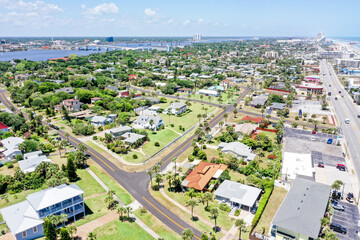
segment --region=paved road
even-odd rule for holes
[[[144,206],[161,221],[180,235],[185,228],[191,228],[195,234],[195,238],[200,239],[202,233],[198,230],[194,228],[167,209],[166,207],[162,205],[151,196],[148,188],[150,179],[146,172],[136,172],[132,173],[121,170],[100,154],[87,145],[88,152],[93,160],[96,162],[109,174],[118,182],[139,202]],[[166,167],[174,157],[177,157],[191,146],[192,140],[197,136],[193,135],[170,153],[161,161],[162,167]],[[221,121],[225,112],[231,113],[234,109],[233,105],[228,105],[226,109],[213,118],[209,123],[209,127],[213,127]],[[6,98],[4,90],[0,90],[0,98],[2,103],[9,108],[14,107],[16,112],[21,112]],[[76,146],[82,142],[70,135],[68,137],[71,144]],[[238,102],[245,97],[249,90],[247,90],[235,101]],[[66,139],[64,130],[58,130],[59,134],[65,139]],[[24,114],[24,117],[28,119],[28,115]],[[43,122],[45,126],[49,123]]]
[[[328,92],[332,92],[332,96],[329,97],[331,102],[334,107],[337,117],[340,123],[340,132],[345,137],[355,170],[358,173],[360,173],[360,146],[359,148],[360,140],[360,120],[357,116],[360,112],[359,108],[353,101],[349,94],[345,90],[339,81],[335,72],[333,68],[328,62],[323,61],[320,63],[320,67],[322,78]],[[349,119],[351,123],[347,124],[345,123],[345,119]],[[336,96],[339,100],[334,100]],[[359,174],[357,174],[360,181]]]

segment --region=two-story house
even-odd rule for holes
[[[78,219],[85,216],[84,196],[84,191],[75,184],[68,185],[64,184],[53,188],[50,188],[28,195],[25,201],[7,207],[0,210],[4,220],[14,236],[18,240],[25,240],[38,238],[43,236],[44,234],[43,228],[44,218],[51,215],[67,214],[68,219],[76,221]]]
[[[62,110],[62,106],[65,106],[66,109],[71,112],[76,112],[81,110],[81,105],[84,103],[82,103],[77,99],[66,99],[58,105],[55,106],[55,110],[57,111],[61,111]]]
[[[134,122],[134,123],[133,127],[137,129],[149,129],[156,130],[160,128],[160,127],[164,125],[164,123],[161,117],[159,116],[152,116],[140,115]]]
[[[187,109],[187,105],[181,102],[175,102],[171,104],[166,111],[167,112],[171,113],[172,114],[178,115],[184,113]]]

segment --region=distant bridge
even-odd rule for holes
[[[105,51],[124,50],[138,50],[140,51],[151,50],[155,49],[161,51],[171,51],[171,47],[169,46],[143,46],[133,47],[125,46],[127,47],[122,46],[112,45],[102,45],[88,44],[90,45],[72,46],[70,48],[71,50],[88,51],[101,51],[103,48]]]

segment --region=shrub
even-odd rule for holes
[[[235,212],[234,216],[235,214],[235,216],[239,216],[241,211],[240,209],[236,209]]]
[[[6,164],[9,169],[14,167],[14,164],[11,162],[9,162]]]
[[[23,156],[21,154],[17,154],[19,155],[16,155],[16,162],[19,162],[17,161],[23,160]]]
[[[202,149],[207,149],[206,145],[203,145]]]
[[[143,214],[147,213],[147,208],[144,206],[140,208],[140,213]]]
[[[134,154],[132,155],[133,159],[137,159],[138,158],[137,154]]]
[[[174,124],[172,123],[169,125],[172,127],[174,127]]]
[[[159,191],[159,186],[157,185],[155,185],[151,188],[155,191]]]
[[[122,151],[120,147],[115,147],[115,153],[119,154],[120,152],[121,154],[121,150]]]
[[[259,206],[257,210],[253,220],[252,223],[253,228],[255,228],[264,210],[271,195],[273,190],[273,186],[272,188],[269,188],[265,189],[265,192],[262,197],[259,203]]]
[[[101,126],[99,126],[98,129],[98,131],[103,131],[103,127]]]
[[[93,136],[93,140],[97,140],[99,138],[97,136]]]
[[[219,210],[220,209],[224,211],[229,212],[231,211],[230,207],[226,204],[225,203],[221,203],[219,206]]]
[[[159,142],[155,142],[154,145],[154,146],[159,147],[160,145],[160,143]]]
[[[196,158],[192,155],[191,154],[188,158],[189,162],[193,162],[195,159]]]

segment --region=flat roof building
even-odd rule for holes
[[[314,176],[314,172],[315,172],[313,167],[311,154],[304,154],[289,152],[284,152],[283,156],[282,173],[282,179],[286,181],[291,181],[295,179],[297,175],[300,175],[309,177],[313,178]]]

